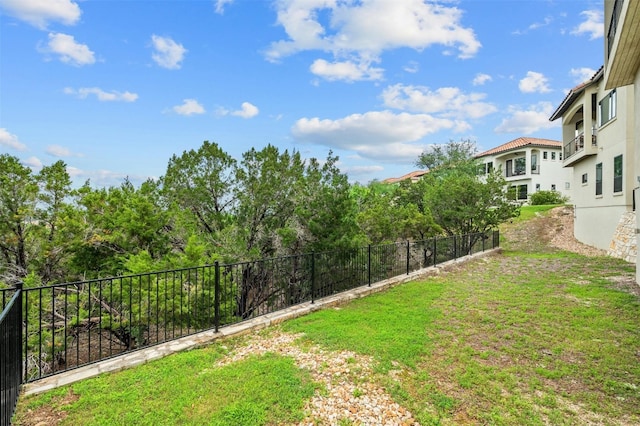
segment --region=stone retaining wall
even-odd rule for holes
[[[638,252],[636,234],[636,212],[626,212],[621,217],[609,247],[608,254],[610,256],[623,259],[628,262],[636,263]]]

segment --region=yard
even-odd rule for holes
[[[470,262],[427,278],[333,309],[309,315],[253,335],[217,342],[208,347],[177,354],[140,367],[91,379],[20,401],[15,423],[19,425],[207,424],[214,425],[338,425],[523,424],[628,425],[640,423],[640,289],[634,282],[634,265],[603,256],[570,240],[566,219],[555,210],[527,211],[528,215],[502,228],[504,253]]]

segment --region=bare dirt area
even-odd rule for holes
[[[606,251],[584,244],[575,239],[573,232],[573,209],[569,206],[560,206],[552,209],[525,223],[519,222],[502,225],[501,230],[509,247],[525,251],[544,251],[550,248],[564,250],[588,256],[606,256]]]

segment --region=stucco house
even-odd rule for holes
[[[636,0],[605,0],[605,67],[604,86],[605,90],[618,90],[625,88],[628,92],[633,110],[628,114],[627,132],[631,135],[627,138],[630,145],[630,154],[625,163],[628,171],[625,191],[631,193],[632,203],[632,211],[627,214],[632,225],[631,231],[627,237],[632,240],[635,233],[635,248],[636,280],[640,285],[640,259],[637,254],[637,249],[640,244],[640,218],[637,214],[637,205],[640,195],[640,120],[637,116],[640,110],[640,2]]]
[[[477,159],[483,164],[483,173],[488,173],[495,169],[501,169],[507,182],[516,192],[516,200],[527,203],[532,193],[542,190],[554,190],[571,199],[571,170],[563,169],[563,144],[559,141],[529,137],[521,137],[476,155]]]
[[[549,120],[562,119],[563,166],[573,171],[572,191],[572,201],[574,205],[574,235],[579,241],[608,251],[612,255],[637,263],[638,231],[638,220],[635,213],[640,172],[639,143],[640,124],[636,118],[636,111],[640,111],[640,95],[636,93],[634,83],[639,84],[638,67],[640,60],[640,30],[637,25],[640,20],[640,2],[623,0],[605,0],[605,30],[608,35],[605,44],[605,64],[592,78],[570,90]]]

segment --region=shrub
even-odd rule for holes
[[[564,204],[570,199],[566,196],[564,196],[557,191],[552,190],[550,191],[537,191],[531,195],[531,205],[545,205],[560,204]]]

